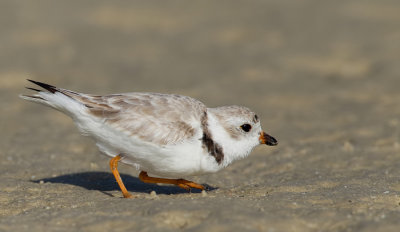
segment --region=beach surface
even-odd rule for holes
[[[305,231],[399,231],[400,223],[400,1],[391,0],[377,1],[352,0],[344,1],[285,0],[281,1],[161,1],[20,1],[6,0],[0,2],[0,130],[0,231],[208,231]],[[259,146],[246,158],[215,174],[193,177],[193,181],[207,185],[210,190],[189,192],[174,186],[141,183],[136,168],[121,164],[119,169],[126,186],[138,198],[124,199],[109,169],[109,159],[100,153],[91,139],[80,135],[70,118],[52,109],[24,101],[17,96],[22,93],[31,93],[24,86],[31,86],[25,79],[32,79],[80,92],[102,94],[139,91],[182,94],[199,99],[210,107],[235,104],[249,107],[259,115],[264,130],[279,140],[277,147]]]

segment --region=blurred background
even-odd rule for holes
[[[248,106],[259,114],[264,129],[281,142],[277,148],[258,147],[249,158],[238,162],[220,173],[194,179],[220,188],[209,193],[214,201],[195,194],[175,194],[175,189],[161,189],[161,199],[176,203],[173,207],[186,216],[182,228],[205,229],[200,222],[207,222],[212,230],[235,229],[242,231],[288,230],[307,231],[323,228],[331,230],[354,229],[397,231],[400,198],[399,108],[400,94],[400,2],[393,0],[352,0],[328,1],[306,0],[154,1],[53,1],[49,0],[29,1],[1,0],[0,5],[0,86],[1,128],[0,174],[3,180],[0,186],[0,216],[0,229],[25,229],[25,225],[40,231],[44,224],[33,215],[40,215],[51,227],[65,229],[73,220],[75,228],[91,230],[108,228],[114,218],[105,214],[88,216],[85,212],[101,212],[111,197],[100,192],[118,195],[118,187],[102,189],[101,185],[115,184],[111,176],[101,181],[99,186],[90,186],[91,182],[100,181],[94,177],[80,186],[74,178],[67,184],[53,183],[47,186],[32,182],[76,173],[95,172],[108,173],[107,158],[100,156],[91,140],[80,136],[69,118],[52,110],[20,100],[17,94],[26,93],[27,78],[80,92],[99,94],[139,91],[183,94],[199,99],[210,107],[235,104]],[[164,201],[136,202],[130,206],[114,196],[115,212],[126,213],[122,221],[126,228],[143,228],[148,219],[142,215],[145,209],[149,218],[166,217],[169,224],[161,220],[160,228],[175,230],[181,214],[172,219],[164,215],[175,215]],[[71,200],[87,193],[92,188],[90,198],[76,202],[80,210],[71,211]],[[131,176],[135,186],[136,170],[122,166],[123,172]],[[151,191],[154,185],[143,185],[142,196]],[[88,223],[76,222],[72,218],[87,217]],[[199,201],[206,208],[198,208]],[[61,196],[67,191],[71,196]],[[48,201],[55,203],[48,207]]]

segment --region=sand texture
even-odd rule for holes
[[[314,0],[250,1],[241,0],[223,1],[122,1],[25,1],[3,0],[0,4],[0,131],[0,231],[208,231],[297,231],[400,231],[400,0],[376,0],[318,1]],[[104,94],[138,91],[184,94],[199,99],[210,107],[235,104],[245,105],[258,113],[265,131],[278,139],[278,147],[258,146],[249,157],[215,174],[196,177],[191,180],[210,186],[207,192],[194,191],[190,193],[175,186],[144,184],[137,178],[138,170],[122,164],[120,171],[129,191],[139,197],[135,199],[123,199],[108,166],[108,158],[100,154],[91,139],[81,136],[70,118],[54,110],[18,99],[18,93],[28,93],[26,78],[38,80],[69,89],[89,93]]]

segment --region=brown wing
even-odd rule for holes
[[[140,138],[145,141],[156,143],[161,145],[176,144],[193,137],[200,128],[200,118],[206,108],[204,104],[192,98],[184,96],[152,93],[128,93],[126,94],[119,94],[104,96],[85,95],[81,94],[72,96],[84,104],[93,116],[103,119],[105,123],[110,125],[116,129]]]

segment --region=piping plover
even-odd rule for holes
[[[261,127],[259,117],[253,112],[244,106],[225,106],[213,108],[208,108],[201,102],[190,97],[178,95],[154,93],[128,93],[107,95],[103,96],[79,93],[31,80],[27,80],[45,89],[27,88],[38,92],[33,95],[19,95],[24,99],[49,106],[70,116],[83,134],[93,138],[100,151],[112,158],[110,162],[110,167],[118,183],[125,198],[134,197],[126,189],[117,170],[118,161],[134,166],[141,171],[139,175],[140,180],[147,183],[161,183],[174,184],[187,190],[191,188],[204,189],[202,185],[182,179],[184,177],[216,172],[230,164],[234,161],[246,157],[258,144],[264,144],[272,146],[277,145],[277,140],[263,131]],[[147,173],[160,177],[149,177]]]

